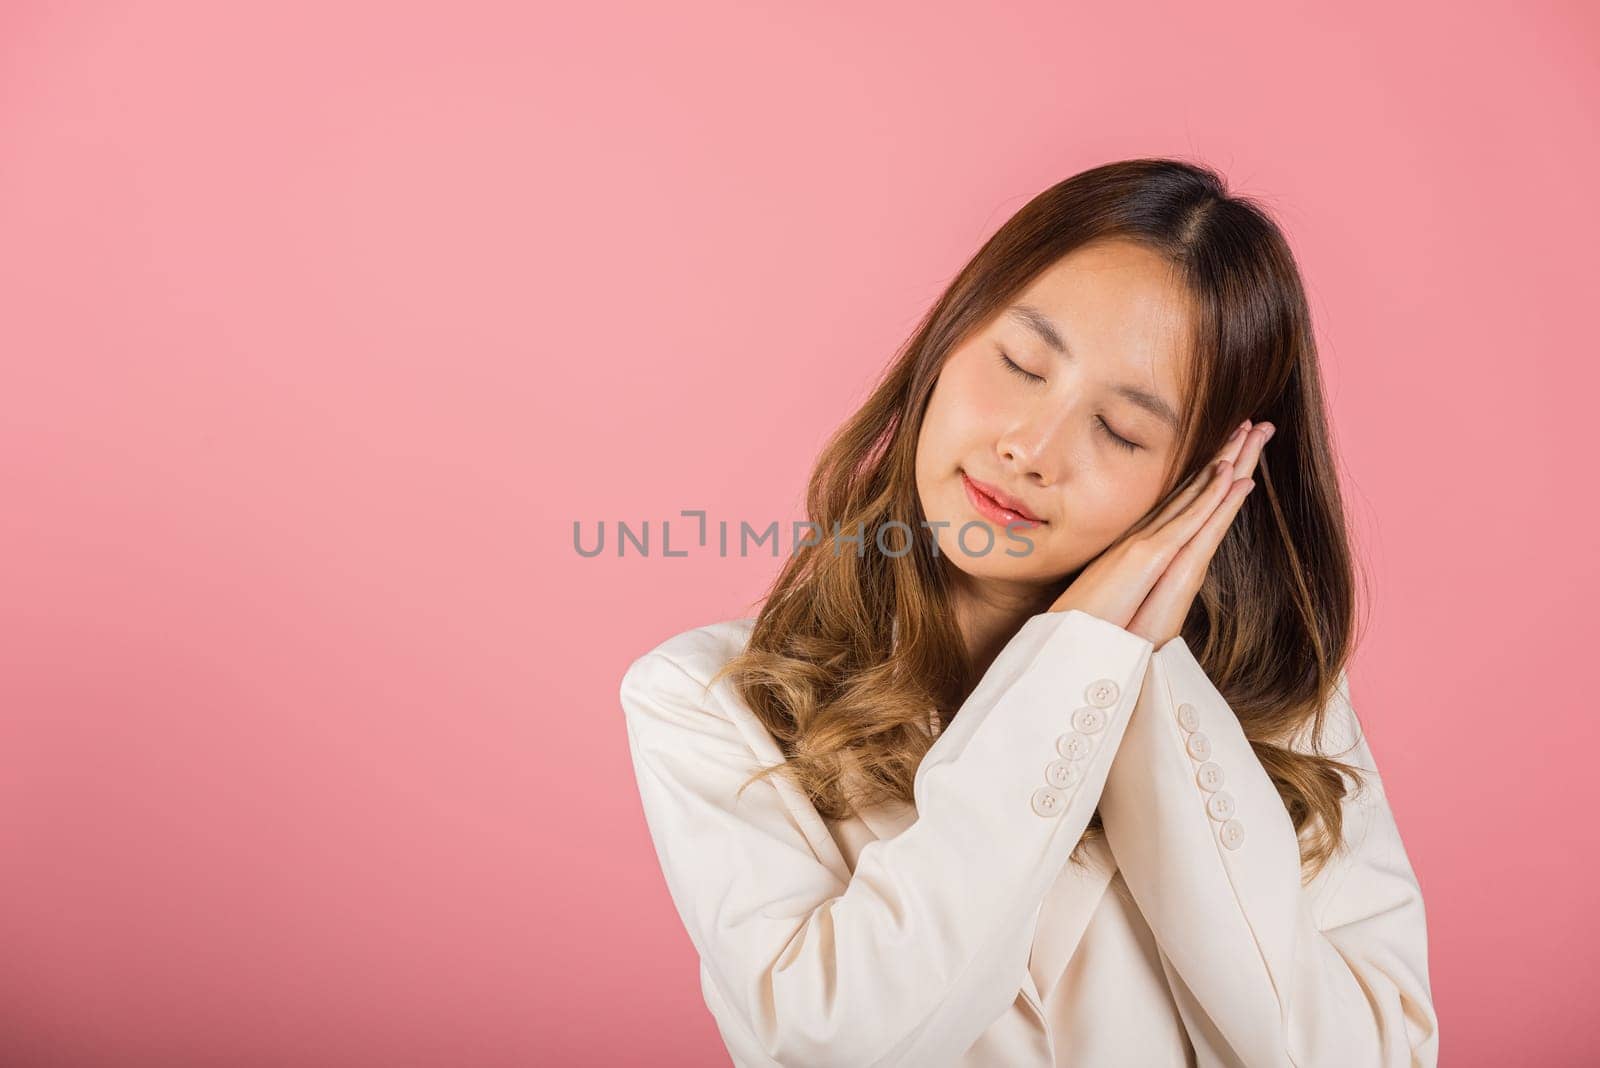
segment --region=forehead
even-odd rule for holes
[[[1040,273],[1011,304],[1030,306],[1054,322],[1074,361],[1082,363],[1089,374],[1110,381],[1136,381],[1154,390],[1178,409],[1189,355],[1189,332],[1192,320],[1192,298],[1168,260],[1160,254],[1128,241],[1100,242],[1074,250]],[[997,322],[1002,330],[1027,336],[1035,333],[1014,316],[1002,314]]]

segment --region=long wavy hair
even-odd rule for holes
[[[1254,200],[1229,193],[1221,176],[1207,167],[1171,158],[1143,158],[1103,164],[1062,181],[1033,198],[989,239],[947,288],[882,375],[866,402],[830,437],[807,487],[807,517],[822,532],[874,532],[894,520],[921,531],[924,517],[914,479],[915,450],[928,398],[948,354],[1006,307],[1038,274],[1078,247],[1109,238],[1137,242],[1170,260],[1193,295],[1196,318],[1178,443],[1159,500],[1124,536],[1138,530],[1210,459],[1241,420],[1271,421],[1279,430],[1253,474],[1263,492],[1249,495],[1214,555],[1181,635],[1232,710],[1277,789],[1300,837],[1303,879],[1312,878],[1342,844],[1341,798],[1359,783],[1359,770],[1322,752],[1323,717],[1355,643],[1354,563],[1336,473],[1309,310],[1296,263],[1281,230]],[[765,595],[746,648],[720,669],[779,744],[786,759],[751,776],[787,775],[830,820],[885,801],[912,803],[915,772],[935,738],[933,716],[946,726],[978,680],[954,614],[949,558],[933,554],[930,539],[911,537],[909,552],[840,552],[825,538],[792,554]],[[1104,832],[1097,811],[1071,857],[1081,864],[1083,844]]]

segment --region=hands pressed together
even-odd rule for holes
[[[1052,605],[1050,611],[1078,609],[1115,624],[1152,642],[1157,648],[1178,634],[1204,579],[1211,558],[1255,483],[1252,476],[1263,448],[1275,429],[1270,423],[1253,424],[1247,419],[1228,439],[1213,462],[1192,477],[1172,500],[1136,533],[1116,543],[1090,563]]]

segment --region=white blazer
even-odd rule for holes
[[[620,690],[643,810],[670,896],[700,957],[701,990],[736,1066],[1039,1066],[1278,1065],[1346,1067],[1436,1065],[1439,1032],[1429,986],[1424,908],[1419,888],[1341,676],[1323,751],[1366,768],[1370,785],[1343,803],[1348,848],[1303,887],[1294,825],[1231,710],[1179,636],[1155,649],[1150,641],[1081,610],[1032,616],[1004,648],[917,768],[913,805],[882,805],[843,821],[827,821],[787,779],[767,779],[735,794],[750,772],[783,760],[778,745],[725,679],[708,692],[704,682],[748,641],[753,619],[723,621],[677,634],[630,664]],[[1088,870],[1066,861],[1098,805],[1107,835],[1090,845]]]

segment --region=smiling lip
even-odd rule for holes
[[[1005,526],[1017,525],[1021,530],[1038,526],[1045,521],[1025,511],[1012,499],[993,488],[973,480],[962,470],[961,477],[969,500],[980,513],[995,522]]]

